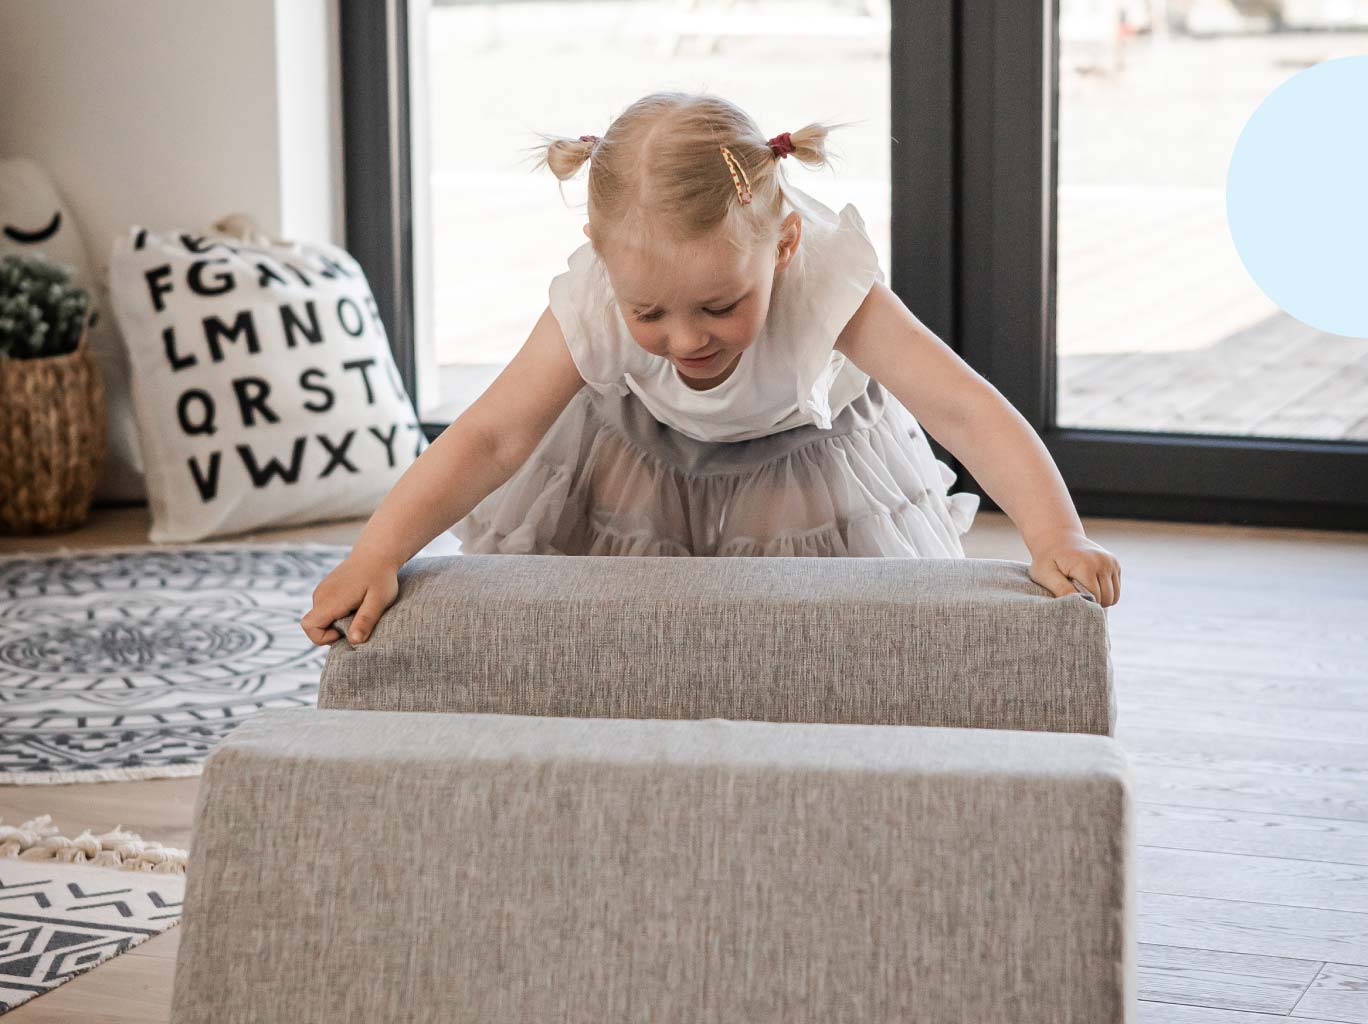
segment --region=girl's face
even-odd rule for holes
[[[764,246],[749,254],[736,251],[723,239],[702,239],[661,252],[623,241],[603,260],[631,337],[646,351],[671,361],[688,386],[701,391],[721,383],[731,372],[742,352],[752,344],[766,321],[775,278],[792,260],[801,234],[801,218],[795,210],[785,219],[774,250]]]

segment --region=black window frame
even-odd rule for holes
[[[408,5],[406,0],[339,0],[339,29],[342,107],[345,232],[347,248],[365,271],[387,333],[396,365],[408,394],[417,396],[413,281],[412,185],[408,37]],[[423,428],[430,441],[440,432],[440,425],[424,423]]]
[[[1059,2],[975,4],[953,0],[893,0],[890,25],[892,286],[907,307],[1007,398],[1039,434],[1058,466],[1080,514],[1177,521],[1368,530],[1368,443],[1073,428],[1056,426],[1055,305]],[[347,245],[368,274],[402,378],[411,395],[417,395],[414,319],[408,28],[407,0],[339,0]],[[999,508],[962,465],[932,437],[932,449],[960,476],[955,486],[980,494],[984,509]],[[429,440],[441,433],[447,423],[423,422]]]

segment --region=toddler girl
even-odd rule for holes
[[[958,558],[980,500],[971,492],[948,493],[956,475],[934,456],[920,423],[962,461],[1020,529],[1032,555],[1031,577],[1057,596],[1077,593],[1076,580],[1107,606],[1119,595],[1119,564],[1087,537],[1057,470],[1034,430],[1000,394],[923,325],[888,288],[859,212],[849,203],[837,214],[787,181],[780,162],[791,155],[808,166],[824,166],[827,126],[816,123],[766,139],[748,115],[720,97],[670,92],[647,95],[624,111],[603,135],[551,140],[541,158],[562,181],[589,162],[587,241],[549,285],[549,303],[522,348],[482,395],[422,453],[371,517],[350,555],[320,583],[302,625],[315,644],[337,640],[336,620],[356,610],[348,639],[362,643],[397,595],[397,569],[448,527],[467,553],[749,556],[882,556]]]

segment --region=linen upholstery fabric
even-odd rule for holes
[[[1133,817],[1130,768],[1120,745],[1107,737],[1003,731],[697,720],[618,720],[309,709],[266,710],[228,735],[207,761],[197,799],[172,1017],[179,1024],[261,1021],[684,1022],[1116,1024],[1134,1019]]]
[[[413,559],[399,571],[399,596],[361,646],[342,638],[331,647],[322,675],[318,705],[323,708],[624,718],[695,718],[992,728],[1112,735],[1116,717],[1106,611],[1085,590],[1059,599],[1031,579],[1025,563],[999,559],[763,558],[698,559],[481,555]]]

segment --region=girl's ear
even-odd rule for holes
[[[784,270],[794,257],[801,238],[802,219],[798,211],[792,211],[782,224],[777,246],[776,270]]]
[[[586,236],[592,240],[592,236],[590,231],[590,227],[588,223],[585,223],[582,228],[583,232]]]

